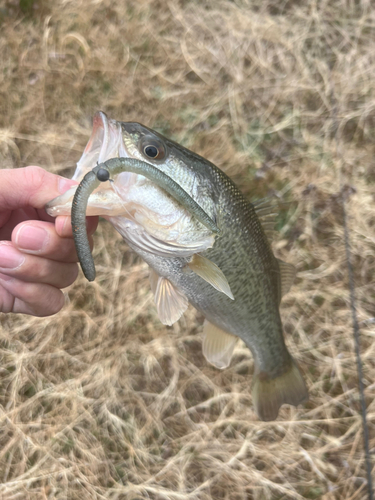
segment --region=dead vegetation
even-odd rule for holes
[[[368,0],[301,1],[252,0],[219,1],[103,0],[71,1],[9,0],[0,9],[0,167],[15,167],[35,164],[69,176],[90,135],[92,114],[100,108],[118,120],[143,122],[213,161],[230,175],[251,200],[272,194],[290,204],[281,211],[274,248],[279,257],[298,265],[298,280],[281,305],[287,343],[306,374],[311,397],[304,408],[283,407],[277,422],[260,423],[253,413],[249,388],[253,364],[250,352],[240,344],[230,368],[222,372],[206,364],[201,353],[201,318],[192,308],[176,326],[167,329],[158,321],[149,289],[146,266],[132,254],[108,225],[102,222],[96,236],[97,281],[89,285],[82,277],[68,290],[65,310],[52,318],[1,316],[0,337],[0,497],[5,500],[42,499],[181,500],[366,499],[366,483],[340,201],[340,190],[346,186],[361,335],[371,449],[375,449],[374,320],[375,286],[374,146],[375,112],[375,11]]]

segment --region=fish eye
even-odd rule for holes
[[[159,151],[156,146],[151,145],[144,147],[144,152],[148,157],[155,158],[159,155]]]
[[[157,160],[161,160],[165,158],[166,154],[166,149],[163,143],[159,140],[149,136],[144,136],[140,142],[140,150],[144,157],[150,159]]]

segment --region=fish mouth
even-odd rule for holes
[[[100,111],[94,115],[92,132],[90,138],[78,163],[72,179],[80,182],[85,175],[98,164],[112,158],[123,157],[129,157],[124,143],[122,134],[121,123],[108,118],[104,112]],[[113,189],[109,183],[102,183],[94,192],[89,199],[87,210],[87,215],[95,215],[108,216],[121,215],[124,211],[123,202],[119,196]],[[70,215],[72,202],[77,186],[74,186],[64,193],[46,204],[45,208],[48,214],[52,216],[65,215]],[[123,177],[122,182],[124,183],[124,177],[132,175],[125,173],[120,175]]]
[[[108,219],[133,248],[162,256],[188,256],[211,247],[216,237],[212,232],[191,222],[191,213],[172,196],[166,196],[165,192],[142,175],[125,171],[115,175],[111,182],[103,182],[90,194],[86,210],[86,216],[101,216]],[[135,144],[136,138],[132,137],[138,129],[154,132],[136,123],[125,123],[110,119],[102,112],[97,112],[94,117],[92,133],[80,159],[72,179],[79,182],[98,164],[113,158],[139,158],[141,154]],[[48,214],[54,217],[61,215],[71,216],[73,200],[78,184],[61,195],[47,203],[45,207]]]
[[[121,124],[115,120],[109,119],[104,112],[100,111],[94,115],[93,122],[93,128],[91,136],[80,159],[77,164],[77,168],[72,178],[74,180],[80,181],[87,172],[96,166],[97,163],[101,163],[111,158],[122,157],[128,157],[122,136]]]

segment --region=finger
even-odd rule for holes
[[[7,210],[13,210],[28,206],[39,209],[42,209],[47,202],[61,194],[77,183],[77,181],[73,181],[48,172],[37,166],[32,166],[28,167],[15,169],[4,169],[0,171],[0,179],[2,188],[0,198],[0,212]]]
[[[12,231],[20,222],[32,219],[38,218],[35,209],[16,209],[11,212],[9,217],[7,221],[6,221],[2,227],[0,224],[0,240],[11,240]]]
[[[40,209],[36,209],[36,211],[38,215],[37,219],[49,222],[55,222],[55,218],[47,214],[47,213],[44,208]]]
[[[0,279],[0,312],[7,313],[12,312],[13,310],[15,297],[6,289],[2,286],[3,281]],[[1,274],[0,273],[0,278],[1,278]]]
[[[58,235],[55,230],[55,224],[41,221],[28,221],[20,224],[14,229],[11,239],[14,246],[22,252],[47,258],[55,261],[69,263],[79,262],[73,240],[68,238],[63,238]],[[92,249],[93,243],[92,236],[89,239]]]
[[[56,227],[56,231],[61,237],[66,238],[71,238],[73,237],[71,221],[71,217],[65,216],[57,216],[55,223]],[[87,230],[88,235],[92,235],[95,231],[98,225],[99,217],[95,216],[86,218]]]
[[[4,275],[0,273],[0,310],[5,313],[11,312],[16,313],[22,313],[41,317],[53,315],[63,308],[65,302],[64,295],[60,290],[52,286],[46,284],[26,283],[20,280]]]
[[[76,263],[66,263],[53,261],[49,259],[23,253],[16,248],[9,242],[0,242],[0,273],[29,282],[48,284],[60,288],[65,288],[74,282],[78,274],[78,267]]]

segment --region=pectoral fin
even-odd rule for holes
[[[230,299],[234,300],[234,297],[232,293],[228,282],[226,278],[223,273],[218,266],[208,259],[199,254],[195,254],[192,259],[188,266],[190,269],[210,284],[217,290],[227,295]]]
[[[285,262],[279,259],[277,259],[279,265],[281,282],[281,296],[284,296],[290,289],[294,281],[296,274],[296,268],[291,264]]]
[[[154,294],[154,299],[159,317],[160,321],[164,324],[170,326],[178,320],[186,310],[188,306],[188,301],[185,295],[181,292],[167,279],[159,276],[150,268],[150,280],[151,288]]]
[[[212,364],[219,369],[223,369],[229,366],[235,345],[238,339],[238,337],[224,331],[206,320],[204,324],[203,333],[204,337],[202,347],[203,354],[208,362]]]

